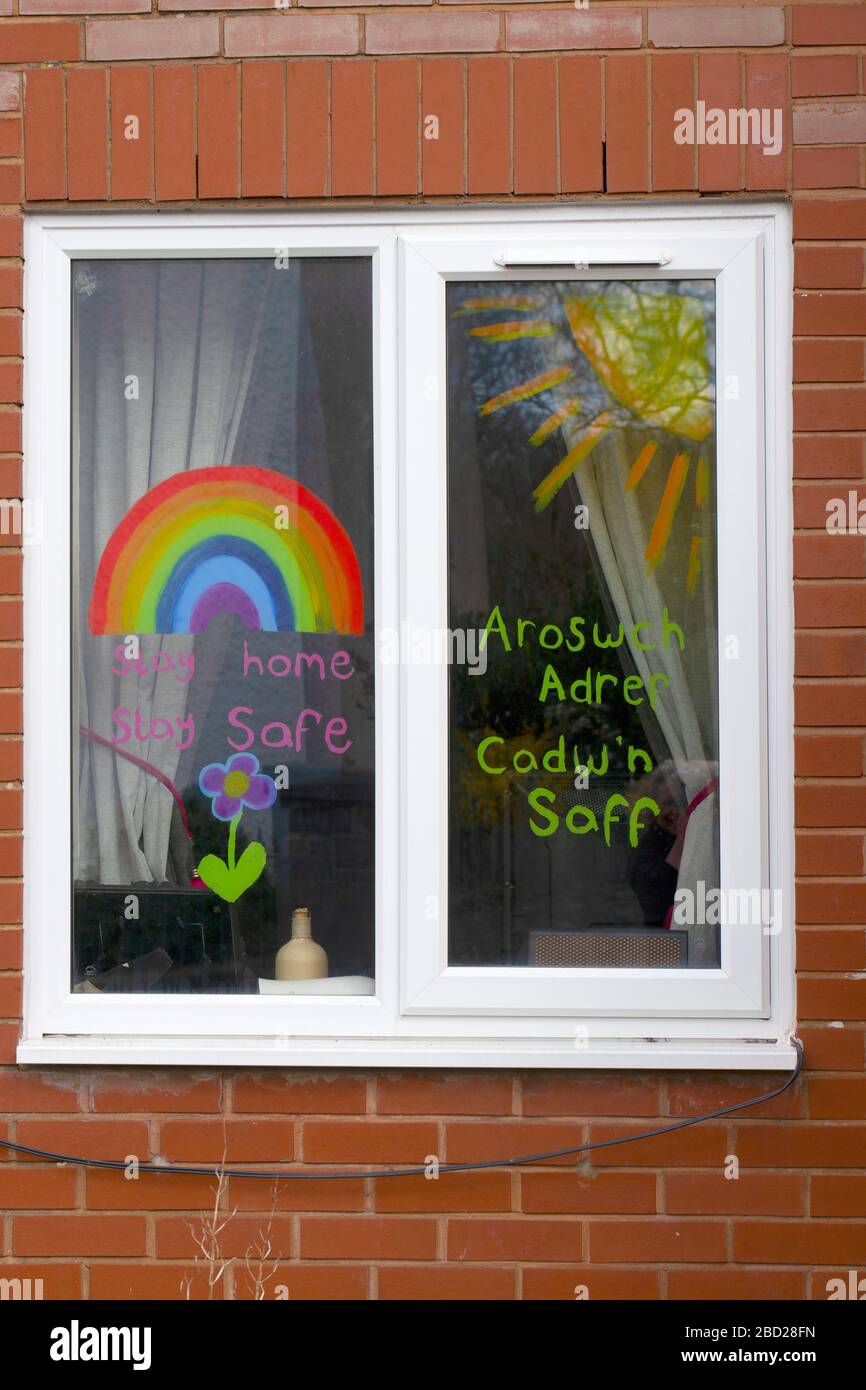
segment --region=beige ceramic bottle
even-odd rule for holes
[[[306,908],[298,908],[293,912],[291,938],[277,952],[275,965],[276,979],[280,981],[320,979],[328,976],[328,961],[326,951],[312,939],[310,910]]]

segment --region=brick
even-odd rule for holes
[[[219,54],[219,21],[215,15],[190,17],[149,17],[144,19],[114,20],[88,20],[85,25],[87,60],[113,62],[127,60],[173,59],[215,56]]]
[[[793,232],[795,239],[840,241],[866,239],[866,196],[827,197],[802,195],[794,200]]]
[[[664,1177],[664,1211],[669,1214],[702,1216],[736,1214],[791,1216],[803,1215],[805,1208],[804,1180],[800,1175],[776,1172],[740,1172],[736,1180],[726,1178],[724,1172],[685,1172],[668,1172]]]
[[[430,58],[422,60],[422,134],[421,145],[422,167],[422,190],[426,196],[464,193],[464,101],[465,65],[463,60],[451,58]],[[430,115],[436,115],[438,122],[438,139],[426,139],[425,124]]]
[[[834,632],[821,633],[805,632],[798,635],[796,666],[797,674],[803,676],[866,675],[866,638],[863,634]],[[844,748],[848,756],[842,759],[842,775],[852,775],[851,768],[855,766],[858,774],[860,769],[860,759],[849,743]],[[832,749],[838,757],[843,748],[836,735],[834,743],[828,743],[828,752]],[[823,769],[823,776],[835,775],[835,767],[829,765]],[[822,775],[822,768],[808,775]]]
[[[282,1119],[229,1119],[169,1119],[162,1122],[160,1133],[160,1152],[169,1162],[222,1162],[224,1154],[226,1162],[286,1162],[292,1160],[294,1127],[291,1121]]]
[[[18,1260],[0,1265],[0,1277],[11,1279],[18,1278],[22,1280],[30,1279],[32,1290],[37,1280],[42,1280],[42,1295],[45,1301],[78,1301],[82,1298],[81,1285],[81,1274],[82,1266],[80,1262],[66,1263],[52,1260],[44,1263],[28,1260]]]
[[[701,1073],[692,1075],[681,1074],[669,1079],[667,1090],[668,1113],[673,1119],[693,1117],[759,1096],[781,1085],[783,1079],[776,1072],[762,1076],[748,1075],[729,1075],[720,1078]],[[783,1095],[774,1100],[750,1107],[747,1114],[751,1117],[792,1117],[805,1113],[802,1092],[797,1088],[789,1088]]]
[[[19,14],[24,15],[72,15],[95,14],[124,14],[150,12],[150,0],[19,0]]]
[[[699,25],[695,21],[693,6],[667,6],[650,10],[648,16],[648,41],[655,48],[674,47],[692,48],[696,45],[708,48],[729,47],[740,48],[778,45],[784,43],[785,35],[784,9],[780,6],[715,6],[702,8]]]
[[[18,1215],[13,1219],[12,1248],[15,1255],[75,1256],[145,1255],[146,1251],[146,1223],[144,1217],[121,1215],[90,1216],[57,1212],[50,1215]]]
[[[858,877],[864,870],[864,838],[862,833],[849,835],[833,834],[798,833],[796,840],[796,870],[799,876],[810,875],[820,876],[827,873],[837,876],[853,875]]]
[[[0,158],[8,158],[19,159],[21,155],[21,122],[16,116],[0,118]]]
[[[853,825],[866,824],[866,786],[855,785],[847,786],[843,783],[827,783],[797,786],[795,794],[796,820],[798,827],[816,827],[838,825],[846,829]],[[854,707],[862,710],[862,692],[855,687],[855,694],[859,696]]]
[[[833,4],[832,8],[819,4],[798,4],[792,8],[792,40],[795,45],[817,45],[824,46],[866,43],[866,15],[859,4]]]
[[[468,190],[469,194],[503,193],[510,192],[512,187],[511,158],[511,60],[497,57],[488,59],[469,59],[468,64]]]
[[[275,1185],[269,1181],[239,1178],[230,1178],[228,1202],[230,1210],[238,1209],[245,1212],[274,1210],[280,1212],[304,1211],[309,1212],[357,1212],[366,1210],[367,1203],[364,1179],[352,1179],[309,1181],[282,1181]]]
[[[859,247],[806,246],[797,246],[795,253],[795,285],[799,288],[860,288],[863,284],[863,253]]]
[[[862,1258],[866,1233],[862,1225],[827,1221],[814,1222],[756,1221],[733,1222],[733,1246],[735,1262],[767,1264],[829,1264],[837,1261],[855,1264]]]
[[[861,537],[847,534],[829,535],[802,533],[795,536],[794,547],[794,573],[797,578],[861,578],[864,573],[864,549]]]
[[[0,887],[0,924],[7,925],[16,925],[21,923],[22,919],[23,897],[23,885],[2,883]]]
[[[616,10],[609,13],[592,11],[581,13],[531,11],[522,14],[516,11],[506,12],[506,48],[517,51],[541,51],[591,49],[640,48],[642,40],[641,15],[639,9],[627,10]]]
[[[329,68],[327,62],[311,61],[287,62],[287,197],[323,197],[328,192],[330,111],[329,90]]]
[[[509,1075],[476,1073],[469,1071],[462,1075],[445,1072],[384,1073],[378,1078],[376,1108],[379,1114],[410,1115],[509,1115],[512,1110],[512,1081]]]
[[[808,1026],[800,1024],[798,1034],[804,1046],[807,1069],[862,1070],[864,1066],[864,1040],[866,1036],[863,1029],[856,1026],[844,1027],[840,1025]]]
[[[849,339],[818,338],[798,338],[794,343],[794,381],[838,382],[863,380],[866,363],[866,346],[861,340]]]
[[[120,1114],[130,1112],[165,1113],[216,1112],[220,1108],[221,1086],[219,1076],[196,1077],[171,1071],[155,1072],[144,1069],[130,1072],[112,1071],[93,1080],[90,1087],[89,1108],[96,1113]]]
[[[18,790],[0,789],[0,829],[4,830],[15,829],[21,829],[22,823],[22,793]]]
[[[818,626],[837,627],[862,625],[861,615],[866,613],[866,586],[854,583],[817,583],[795,586],[797,626],[808,627]]]
[[[854,1077],[814,1077],[809,1079],[808,1086],[810,1116],[819,1119],[855,1119],[866,1118],[866,1076]],[[851,935],[859,936],[862,948],[862,931]],[[862,970],[862,961],[857,968]]]
[[[651,100],[652,182],[654,191],[681,190],[695,188],[695,145],[677,144],[674,137],[677,124],[675,113],[681,109],[694,110],[694,60],[692,54],[653,54],[651,61]]]
[[[862,772],[862,740],[855,735],[813,735],[799,734],[796,739],[796,776],[860,776]],[[824,634],[813,634],[819,638]],[[862,842],[859,846],[862,856]],[[800,634],[803,639],[807,634]]]
[[[511,1175],[505,1171],[441,1173],[436,1180],[413,1177],[380,1179],[374,1186],[375,1210],[384,1213],[486,1212],[508,1212],[511,1207]]]
[[[555,61],[550,58],[526,58],[514,66],[514,192],[520,194],[545,194],[555,192],[557,174]]]
[[[395,59],[376,63],[376,191],[381,196],[417,193],[419,188],[419,69],[416,59]]]
[[[188,1298],[192,1301],[208,1300],[209,1294],[206,1271],[192,1266],[165,1262],[149,1265],[107,1262],[94,1264],[90,1267],[89,1296],[91,1301],[184,1301]],[[224,1295],[219,1283],[214,1292],[214,1298],[219,1301]]]
[[[240,86],[238,65],[215,64],[200,67],[198,71],[197,139],[198,161],[198,194],[200,198],[236,198],[239,192],[239,172]]]
[[[23,289],[23,276],[19,267],[1,267],[0,272],[0,306],[21,308]]]
[[[723,1299],[735,1301],[755,1301],[766,1302],[769,1297],[778,1300],[801,1300],[805,1297],[803,1272],[774,1270],[768,1278],[768,1271],[726,1268],[696,1269],[671,1269],[667,1275],[667,1295],[668,1299],[712,1301]]]
[[[438,1128],[434,1123],[380,1120],[370,1117],[359,1120],[308,1120],[303,1126],[303,1147],[304,1161],[311,1164],[326,1163],[394,1163],[423,1166],[426,1156],[437,1152]]]
[[[12,452],[21,453],[21,412],[17,407],[7,410],[0,411],[0,453]],[[8,593],[15,592],[11,588],[4,588],[4,592]]]
[[[69,70],[67,77],[68,195],[71,200],[81,199],[102,200],[108,197],[108,118],[106,69],[98,68],[78,68]]]
[[[582,1122],[576,1120],[569,1123],[551,1123],[543,1121],[504,1120],[497,1122],[451,1122],[447,1128],[447,1161],[461,1163],[487,1159],[517,1158],[544,1152],[575,1148],[585,1142],[585,1127]],[[563,1159],[549,1160],[561,1164]]]
[[[795,1123],[782,1126],[767,1124],[739,1125],[735,1146],[732,1150],[739,1158],[741,1165],[751,1168],[766,1167],[803,1168],[824,1167],[836,1169],[861,1167],[866,1137],[866,1126]]]
[[[73,1170],[56,1168],[44,1169],[34,1167],[25,1171],[17,1166],[0,1169],[0,1207],[12,1210],[39,1210],[73,1208],[77,1205],[77,1175]],[[0,1277],[5,1276],[5,1268],[0,1264]]]
[[[786,55],[748,54],[745,63],[745,91],[747,108],[773,112],[770,128],[772,136],[778,136],[782,144],[778,153],[767,153],[771,146],[747,145],[746,150],[746,188],[753,190],[785,190],[788,186],[788,153],[790,142],[788,107],[788,59]]]
[[[23,761],[23,741],[19,738],[1,738],[0,743],[0,780],[13,781],[20,781],[22,777]]]
[[[361,1077],[337,1073],[287,1074],[270,1072],[241,1074],[235,1078],[233,1089],[233,1110],[237,1112],[276,1114],[309,1114],[320,1115],[364,1112],[366,1108],[366,1083]]]
[[[21,75],[16,72],[9,71],[0,73],[0,111],[19,111],[21,104]]]
[[[152,72],[151,68],[111,67],[110,72],[111,114],[111,196],[113,200],[136,199],[151,199],[153,195],[153,149]],[[131,115],[137,118],[137,138],[128,138],[136,129],[133,123],[127,120]]]
[[[527,1116],[570,1116],[661,1115],[658,1080],[655,1076],[633,1072],[619,1076],[604,1073],[596,1075],[535,1072],[527,1074],[522,1081],[522,1113]]]
[[[0,253],[4,256],[20,256],[22,252],[23,236],[23,219],[14,215],[0,216]],[[20,355],[20,336],[16,333],[12,350],[10,352],[8,334],[11,329],[21,326],[13,320],[0,319],[0,356]]]
[[[579,1290],[587,1289],[590,1302],[598,1300],[613,1301],[654,1300],[660,1297],[658,1273],[652,1270],[625,1267],[607,1268],[584,1265],[570,1265],[566,1267],[545,1268],[538,1266],[527,1266],[522,1272],[522,1296],[524,1300],[539,1301],[565,1300],[574,1302]]]
[[[242,68],[242,192],[243,197],[280,196],[283,191],[285,113],[284,108],[285,69],[281,63],[243,63]]]
[[[697,1263],[725,1261],[725,1222],[658,1218],[651,1222],[620,1221],[612,1222],[589,1221],[588,1226],[589,1249],[591,1262],[610,1263],[631,1261],[635,1263]]]
[[[402,13],[394,14],[369,14],[365,22],[365,50],[370,54],[403,53],[466,53],[496,50],[499,36],[499,17],[495,15],[467,11],[458,15]]]
[[[595,1167],[621,1166],[627,1162],[630,1167],[691,1167],[706,1166],[721,1167],[727,1152],[725,1131],[722,1125],[709,1122],[696,1127],[685,1129],[650,1139],[638,1139],[635,1143],[593,1150],[591,1161]],[[593,1142],[641,1133],[641,1126],[633,1122],[626,1124],[596,1121],[590,1125],[590,1137]]]
[[[812,148],[795,148],[793,152],[793,185],[795,189],[854,188],[860,186],[860,153],[857,148],[825,146]]]
[[[28,199],[35,200],[64,198],[66,191],[65,142],[65,105],[63,72],[55,69],[45,69],[25,73],[25,186]]]
[[[0,402],[7,404],[20,404],[23,398],[22,385],[22,365],[17,363],[0,363]],[[0,654],[0,683],[4,683],[4,674],[6,664],[12,654]],[[12,683],[17,685],[21,684],[20,679]],[[18,667],[20,672],[20,658],[18,658]]]
[[[155,188],[157,201],[169,201],[195,198],[196,190],[195,116],[195,74],[191,67],[157,67],[154,72]]]
[[[364,60],[351,63],[336,63],[332,65],[332,156],[331,191],[334,196],[357,196],[373,194],[372,156],[373,138],[373,103],[372,86],[373,64]]]
[[[282,14],[232,18],[225,19],[224,40],[226,56],[254,57],[265,56],[333,55],[354,54],[359,51],[359,29],[357,16],[351,15],[310,15],[286,13]]]
[[[467,1266],[444,1266],[440,1264],[398,1267],[381,1267],[378,1272],[378,1296],[379,1300],[420,1301],[513,1301],[515,1297],[515,1271],[510,1269]]]
[[[534,1214],[556,1214],[607,1213],[614,1215],[654,1214],[656,1210],[656,1175],[649,1172],[593,1172],[587,1175],[581,1171],[565,1173],[533,1170],[523,1173],[521,1180],[522,1210]]]
[[[0,1017],[10,1021],[21,1017],[22,990],[22,978],[20,974],[10,974],[8,975],[0,975]]]
[[[215,1177],[141,1172],[136,1179],[128,1179],[122,1171],[91,1169],[86,1174],[86,1206],[89,1210],[132,1211],[155,1211],[178,1210],[199,1212],[213,1207]]]
[[[602,191],[602,130],[601,61],[598,56],[579,55],[559,59],[559,130],[561,191],[565,193]]]
[[[791,58],[791,92],[793,97],[841,95],[857,93],[859,86],[858,64],[856,55],[817,55],[799,56]],[[795,107],[795,133],[798,112]]]
[[[55,21],[44,22],[32,21],[20,22],[13,19],[0,25],[0,64],[75,61],[81,57],[79,24]]]
[[[124,1161],[130,1155],[147,1162],[150,1149],[147,1123],[143,1120],[120,1121],[89,1116],[73,1118],[20,1120],[18,1124],[18,1138],[22,1144],[47,1152]],[[21,1158],[23,1162],[40,1161]]]
[[[433,1219],[394,1216],[328,1217],[309,1216],[300,1218],[300,1254],[303,1259],[431,1260],[436,1257],[437,1225]]]
[[[509,1262],[577,1261],[583,1257],[583,1227],[580,1221],[511,1218],[478,1220],[455,1218],[448,1221],[447,1245],[448,1259],[454,1261]]]
[[[605,111],[607,192],[647,192],[649,185],[647,136],[648,122],[642,118],[647,106],[647,58],[641,54],[623,54],[605,57]]]
[[[185,12],[203,10],[246,10],[263,8],[262,0],[158,0],[158,7],[160,11],[180,11]]]
[[[793,133],[795,142],[801,144],[834,144],[850,142],[862,142],[866,137],[866,101],[822,101],[799,104],[793,111]]]
[[[852,1285],[852,1271],[848,1268],[825,1268],[810,1272],[808,1279],[808,1298],[826,1300],[833,1294],[836,1298],[840,1297],[840,1289],[844,1291],[841,1296],[849,1298]],[[866,1283],[861,1276],[861,1270],[855,1270],[854,1275],[858,1291],[858,1298],[862,1300],[866,1287]]]
[[[21,1029],[20,1024],[18,1021],[0,1025],[0,1063],[15,1063],[17,1044]]]
[[[866,1217],[866,1175],[832,1174],[813,1174],[810,1179],[810,1212],[813,1217]]]

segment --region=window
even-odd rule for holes
[[[789,229],[782,207],[568,208],[354,215],[31,217],[27,235],[26,480],[43,525],[25,550],[27,1019],[19,1059],[353,1064],[790,1066],[791,1061],[790,467],[787,450]]]

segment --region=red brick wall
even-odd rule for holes
[[[597,1153],[592,1164],[414,1180],[283,1185],[271,1229],[290,1297],[572,1298],[579,1283],[594,1297],[825,1297],[828,1278],[866,1264],[866,1175],[864,769],[866,538],[827,535],[825,500],[863,487],[866,194],[864,187],[866,6],[855,4],[621,6],[601,0],[583,11],[561,3],[370,3],[300,0],[287,13],[242,0],[0,0],[0,133],[0,493],[13,498],[21,485],[21,206],[213,206],[214,200],[479,199],[768,193],[793,196],[796,245],[795,329],[798,919],[800,1020],[808,1074],[779,1103],[649,1143]],[[249,1163],[392,1164],[432,1153],[453,1161],[575,1144],[715,1107],[775,1085],[777,1077],[679,1074],[214,1073],[15,1069],[21,989],[21,831],[20,554],[7,543],[0,557],[0,1133],[38,1147],[113,1157],[153,1153],[175,1161],[219,1161]],[[207,1287],[189,1230],[212,1201],[208,1180],[124,1176],[10,1161],[0,1150],[0,1271],[45,1278],[46,1297],[176,1297],[186,1272],[198,1297]],[[785,147],[776,159],[736,147],[676,146],[671,113],[700,97],[709,104],[783,107]],[[244,1253],[270,1218],[269,1185],[231,1181],[222,1253],[240,1257],[219,1292],[245,1297]],[[140,115],[141,139],[122,139],[123,116]],[[421,139],[423,115],[439,116],[439,141]],[[740,1180],[725,1180],[724,1158],[739,1157]]]

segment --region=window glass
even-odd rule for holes
[[[74,542],[73,628],[75,729],[73,988],[105,992],[254,993],[281,973],[286,991],[366,992],[372,989],[374,938],[373,434],[370,261],[363,257],[279,258],[274,259],[100,260],[75,263],[73,284]],[[275,957],[292,932],[303,944],[280,969]]]
[[[718,928],[711,905],[719,884],[714,285],[712,281],[454,282],[448,285],[448,475],[450,675],[449,856],[450,964],[467,966],[703,966],[719,964]]]

